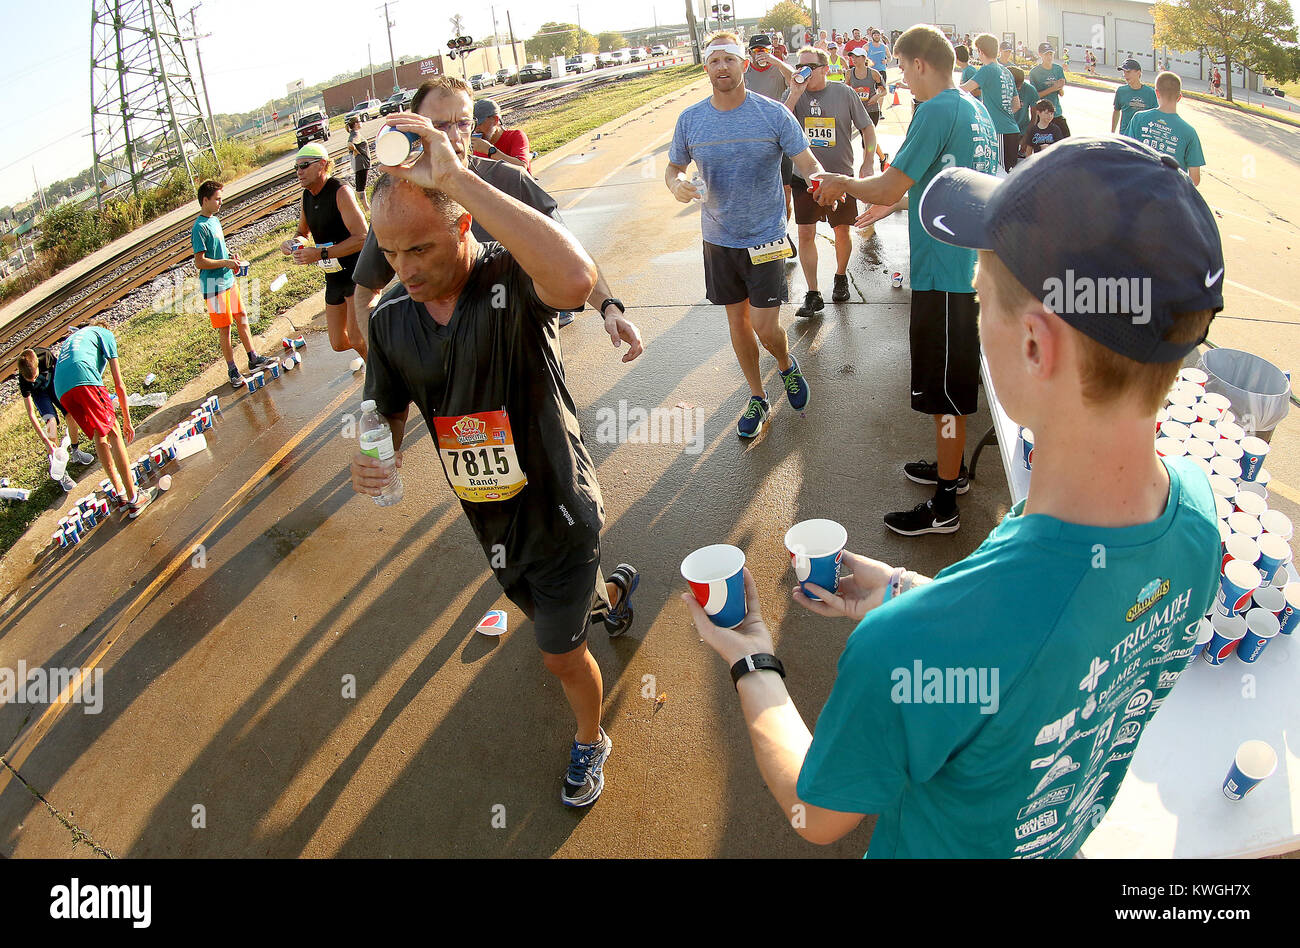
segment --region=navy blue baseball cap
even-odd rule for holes
[[[1021,162],[1009,177],[997,177],[967,168],[948,168],[934,177],[920,199],[919,212],[927,234],[953,246],[993,251],[1020,283],[1069,325],[1115,352],[1142,363],[1177,362],[1202,342],[1172,343],[1163,339],[1179,313],[1222,310],[1224,266],[1221,239],[1214,216],[1200,193],[1174,159],[1130,138],[1072,136]]]

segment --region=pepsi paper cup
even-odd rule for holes
[[[1168,394],[1168,400],[1171,405],[1181,406],[1189,408],[1194,408],[1198,400],[1198,394],[1193,387],[1182,387],[1177,386]]]
[[[1221,409],[1211,406],[1202,401],[1195,406],[1198,422],[1207,423],[1211,425],[1222,419],[1223,412]]]
[[[1235,462],[1239,465],[1244,453],[1244,452],[1239,442],[1228,440],[1224,438],[1219,438],[1214,444],[1216,454]]]
[[[1216,455],[1211,461],[1211,468],[1214,473],[1221,475],[1235,481],[1240,477],[1241,471],[1241,466],[1239,461],[1233,459],[1222,455]]]
[[[791,556],[792,564],[804,594],[814,601],[822,601],[808,590],[807,584],[812,583],[834,594],[838,589],[840,566],[844,547],[847,542],[847,530],[835,521],[824,519],[813,519],[798,523],[788,530],[784,539],[785,547]]]
[[[1228,411],[1231,407],[1231,401],[1225,396],[1216,392],[1205,392],[1200,396],[1200,401],[1210,407],[1218,408],[1223,411]]]
[[[1271,509],[1260,515],[1259,520],[1264,532],[1278,535],[1288,542],[1292,539],[1293,531],[1292,523],[1289,518],[1279,510]]]
[[[1169,437],[1160,437],[1155,442],[1155,449],[1158,455],[1162,457],[1179,457],[1184,455],[1185,451],[1183,442]],[[1165,428],[1169,427],[1174,422],[1167,422]]]
[[[1260,554],[1256,564],[1263,578],[1264,584],[1271,584],[1277,573],[1291,558],[1292,552],[1286,540],[1276,534],[1264,533],[1259,537],[1257,544]]]
[[[891,278],[892,287],[896,289],[902,288],[903,282],[903,278],[901,272],[894,271]]]
[[[1210,424],[1200,421],[1195,421],[1188,426],[1191,437],[1209,444],[1214,445],[1220,438],[1218,431]]]
[[[1218,432],[1221,439],[1239,443],[1246,437],[1246,433],[1242,427],[1234,421],[1229,421],[1221,418],[1219,422],[1215,423],[1215,427]]]
[[[1225,475],[1216,473],[1209,476],[1210,485],[1215,496],[1231,502],[1234,498],[1239,489],[1234,480]]]
[[[1202,653],[1202,658],[1211,665],[1222,665],[1236,648],[1246,632],[1246,622],[1243,616],[1226,616],[1216,612],[1211,619],[1212,634]]]
[[[249,266],[247,263],[237,269],[236,275],[240,277],[246,277],[249,272]]]
[[[1277,763],[1277,754],[1268,743],[1257,740],[1243,742],[1238,748],[1222,786],[1224,795],[1230,800],[1240,801],[1258,784],[1274,773]]]
[[[1168,420],[1176,422],[1184,426],[1189,427],[1198,420],[1196,410],[1191,407],[1179,405],[1171,405],[1166,409]],[[1179,440],[1184,440],[1187,436],[1185,433]]]
[[[379,132],[374,141],[375,156],[380,163],[387,166],[399,166],[410,160],[412,156],[423,149],[420,136],[414,132],[402,131],[385,125]]]
[[[1189,438],[1184,444],[1184,450],[1187,455],[1194,459],[1198,458],[1204,460],[1208,467],[1212,458],[1216,457],[1216,451],[1213,445],[1195,438]]]
[[[1177,377],[1180,382],[1187,382],[1197,386],[1203,390],[1208,380],[1208,374],[1202,370],[1192,367],[1181,369]]]
[[[1263,532],[1258,519],[1246,513],[1238,511],[1230,514],[1227,520],[1233,534],[1242,534],[1256,540],[1260,537]]]
[[[1031,429],[1022,426],[1020,429],[1022,462],[1026,470],[1032,470],[1032,466],[1034,449],[1034,435]]]
[[[1246,609],[1255,590],[1261,585],[1262,579],[1260,572],[1250,563],[1235,559],[1224,565],[1220,579],[1220,587],[1216,602],[1219,611],[1228,616],[1235,616]]]
[[[1212,622],[1210,618],[1202,618],[1198,624],[1197,637],[1194,647],[1192,658],[1194,660],[1200,656],[1213,636],[1214,631]]]
[[[250,394],[255,392],[257,387],[255,379],[251,376],[244,379],[247,390]]]
[[[1255,608],[1246,614],[1247,629],[1236,650],[1237,657],[1244,663],[1252,664],[1256,662],[1270,641],[1277,636],[1280,627],[1278,619],[1273,613],[1261,608]]]
[[[1258,519],[1268,508],[1266,500],[1255,493],[1246,489],[1251,482],[1245,482],[1239,486],[1238,492],[1233,501],[1234,506],[1236,510]]]
[[[1178,420],[1171,412],[1170,418],[1161,426],[1160,433],[1162,437],[1181,442],[1185,442],[1191,437],[1190,426]]]
[[[499,636],[507,632],[508,622],[507,613],[503,610],[489,610],[475,627],[475,631],[488,636]]]
[[[1300,625],[1300,583],[1290,583],[1283,588],[1285,602],[1283,608],[1278,614],[1280,626],[1279,634],[1288,635],[1293,633],[1297,625]]]
[[[1242,470],[1241,479],[1245,481],[1255,481],[1269,451],[1269,444],[1258,437],[1245,437],[1241,443],[1244,453],[1241,463]]]
[[[681,564],[681,575],[687,580],[698,603],[703,607],[711,622],[717,627],[734,628],[744,619],[747,611],[745,597],[743,571],[745,556],[739,548],[726,544],[715,544],[698,549],[686,557]]]

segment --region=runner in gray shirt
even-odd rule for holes
[[[772,41],[769,35],[760,33],[750,37],[748,44],[749,58],[744,76],[747,89],[777,102],[783,102],[792,81],[794,70],[773,52]],[[793,166],[790,157],[783,154],[781,158],[781,176],[784,189],[787,225],[793,212],[792,193]],[[793,264],[793,258],[788,263]]]
[[[828,172],[855,175],[853,136],[854,128],[860,132],[863,145],[863,159],[855,176],[864,177],[869,175],[876,144],[874,126],[856,90],[844,83],[827,81],[828,60],[825,52],[814,48],[805,48],[799,51],[799,66],[815,67],[806,82],[793,84],[785,103],[798,121],[822,167]],[[835,208],[821,206],[809,192],[807,183],[796,177],[792,185],[799,242],[799,256],[807,284],[804,304],[796,311],[796,316],[808,317],[825,307],[818,289],[816,227],[818,220],[826,220],[834,230],[837,263],[833,285],[832,302],[846,302],[849,298],[846,270],[852,247],[850,228],[858,216],[856,200],[850,197]]]

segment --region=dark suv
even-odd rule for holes
[[[410,90],[402,89],[386,100],[380,108],[379,113],[381,116],[390,114],[395,112],[407,110],[414,96],[414,92]]]
[[[306,112],[299,118],[296,128],[297,146],[301,148],[313,139],[318,139],[323,142],[328,142],[329,136],[329,122],[324,112],[319,110]]]

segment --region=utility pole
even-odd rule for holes
[[[697,24],[691,2],[691,0],[686,0],[686,15],[688,28],[691,38],[693,53],[693,60],[695,65],[700,65],[702,61]]]
[[[498,72],[502,67],[502,63],[499,45],[497,29],[497,23],[495,16],[494,7],[490,6],[493,28],[493,42],[496,53]]]
[[[35,164],[32,166],[33,176],[37,193],[42,210],[42,213],[48,213],[48,209],[44,193],[36,174]]]
[[[371,46],[368,42],[367,46],[369,70],[371,98],[372,100],[377,98],[374,86],[374,78],[373,59],[371,53]]]
[[[382,7],[387,30],[388,42],[390,49],[390,62],[393,80],[393,93],[399,92],[400,90],[396,68],[396,60],[393,48],[391,30],[394,24],[389,17],[389,9],[390,5],[395,6],[398,0],[390,0],[390,2],[385,2]]]
[[[209,135],[210,148],[218,172],[222,171],[221,162],[215,147],[216,140],[215,129],[202,61],[195,16],[197,10],[202,4],[198,3],[187,13],[191,21],[192,39],[194,43],[207,112],[207,124]],[[205,38],[212,34],[203,34]]]
[[[507,18],[508,30],[510,38],[510,43],[515,66],[518,70],[519,64],[517,47],[510,16],[510,12],[507,10]]]

